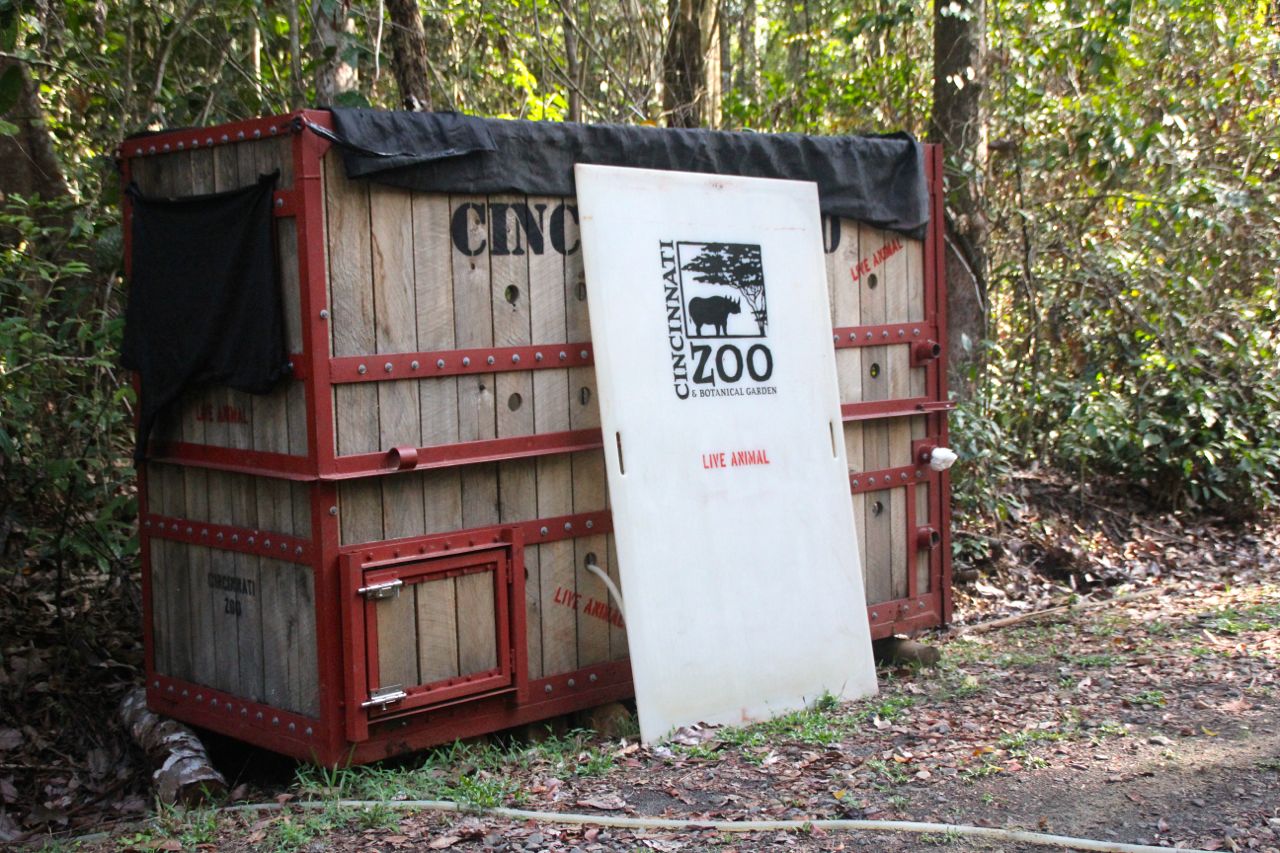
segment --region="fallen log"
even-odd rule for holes
[[[147,707],[145,689],[137,688],[126,695],[119,705],[118,717],[135,742],[144,752],[153,768],[152,781],[157,797],[166,804],[180,803],[189,806],[224,797],[227,787],[225,779],[212,765],[204,745],[194,731],[179,722],[156,714]]]

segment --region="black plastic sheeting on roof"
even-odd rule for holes
[[[817,136],[487,119],[450,112],[423,113],[333,108],[334,134],[311,123],[311,128],[339,144],[348,176],[418,191],[485,194],[502,193],[559,196],[574,196],[573,168],[576,163],[811,181],[818,183],[821,212],[923,238],[930,215],[922,145],[906,133],[878,136]]]

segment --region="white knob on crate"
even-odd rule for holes
[[[930,466],[932,470],[941,472],[947,470],[954,464],[958,457],[956,453],[949,448],[939,447],[933,449],[930,459]]]

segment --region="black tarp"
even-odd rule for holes
[[[339,143],[348,176],[419,191],[487,194],[496,193],[574,196],[573,166],[577,163],[812,181],[818,184],[821,212],[923,238],[930,215],[922,146],[905,133],[882,136],[816,136],[486,119],[454,113],[422,113],[333,108],[334,140]]]
[[[133,211],[130,285],[121,363],[140,376],[140,415],[135,460],[144,459],[148,436],[157,421],[188,387],[214,382],[251,393],[267,393],[289,372],[281,290],[277,281],[271,206],[278,173],[264,176],[252,186],[230,192],[175,199],[146,197],[133,184],[129,188]]]

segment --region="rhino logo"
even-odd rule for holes
[[[761,245],[749,244],[680,241],[677,246],[682,293],[686,304],[686,335],[691,338],[732,338],[765,337],[767,317]]]
[[[719,296],[707,297],[695,297],[690,300],[688,305],[690,321],[695,325],[697,335],[702,336],[702,325],[710,325],[714,327],[714,335],[719,336],[725,336],[727,332],[728,315],[741,313],[740,301]]]

